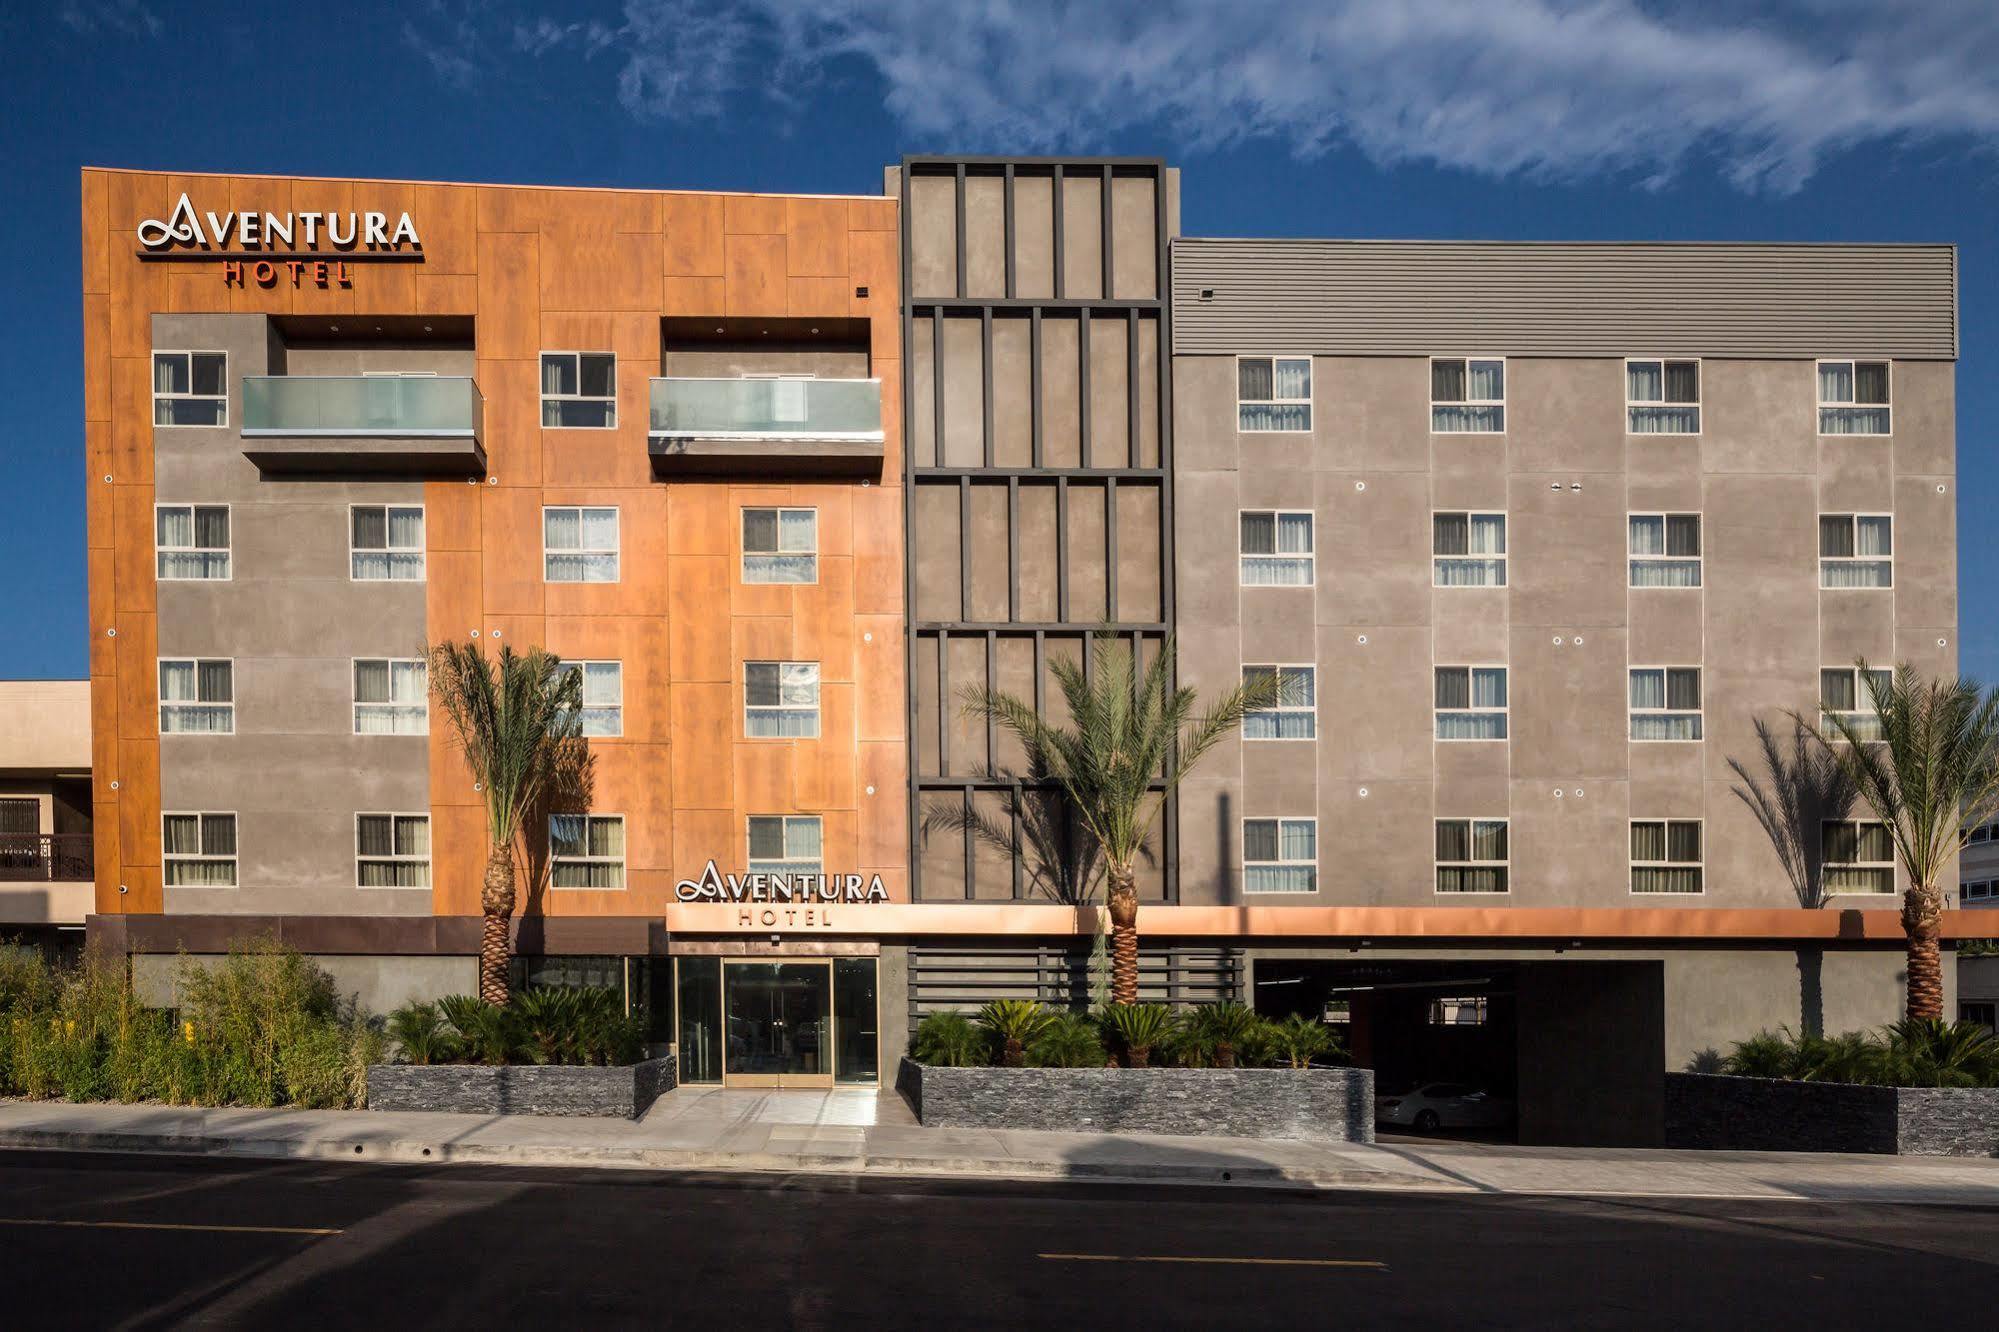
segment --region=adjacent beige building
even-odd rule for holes
[[[89,683],[85,680],[0,680],[0,944],[23,942],[65,951],[81,946],[83,923],[92,906],[91,749]]]

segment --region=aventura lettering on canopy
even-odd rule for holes
[[[251,210],[197,212],[187,194],[183,192],[167,220],[145,219],[135,227],[142,257],[183,260],[266,259],[420,260],[422,241],[409,212],[400,213],[391,227],[389,214],[377,211],[310,211],[277,213]]]
[[[711,858],[700,878],[680,880],[675,889],[677,899],[683,902],[818,904],[858,904],[888,902],[888,893],[881,876],[808,874],[722,873]]]

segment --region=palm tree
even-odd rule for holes
[[[483,919],[478,996],[488,1004],[503,1005],[508,1001],[509,929],[516,902],[516,848],[525,851],[526,834],[540,816],[559,803],[587,807],[593,766],[581,729],[581,676],[540,647],[521,655],[504,646],[493,661],[476,646],[446,642],[430,650],[430,682],[454,730],[486,810],[489,844],[481,897]]]
[[[1830,749],[1819,743],[1811,726],[1800,715],[1790,712],[1791,732],[1787,743],[1780,742],[1770,725],[1760,718],[1754,721],[1763,772],[1761,780],[1740,760],[1731,756],[1727,762],[1742,783],[1732,788],[1753,813],[1769,839],[1801,907],[1815,911],[1826,903],[1823,826],[1848,819],[1858,794],[1846,769]],[[1822,948],[1799,949],[1801,1024],[1807,1035],[1822,1033]]]
[[[1912,1019],[1942,1019],[1940,927],[1945,904],[1939,880],[1955,864],[1970,829],[1990,820],[1999,809],[1999,692],[1986,697],[1975,682],[1959,678],[1923,679],[1905,662],[1891,676],[1876,677],[1862,660],[1856,663],[1868,686],[1879,727],[1857,723],[1849,713],[1827,713],[1832,735],[1825,738],[1864,800],[1887,827],[1908,881],[1900,916],[1907,940],[1907,1016]]]
[[[1253,711],[1276,702],[1277,680],[1263,677],[1227,690],[1197,713],[1197,691],[1173,686],[1173,642],[1164,641],[1150,665],[1142,665],[1130,644],[1114,630],[1103,629],[1088,647],[1089,666],[1060,657],[1050,660],[1050,669],[1070,710],[1071,726],[1056,726],[1044,720],[1028,701],[980,686],[963,691],[966,712],[1002,723],[1021,743],[1031,770],[1045,772],[1066,798],[1101,854],[1112,937],[1112,1003],[1137,1003],[1138,973],[1136,865],[1168,794],[1200,758]]]

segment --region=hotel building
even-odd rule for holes
[[[1205,691],[1275,672],[1282,699],[1201,764],[1167,807],[1141,878],[1144,990],[1172,1003],[1227,998],[1334,1019],[1385,1079],[1452,1076],[1517,1093],[1527,1140],[1656,1142],[1663,1070],[1766,1025],[1873,1026],[1897,1014],[1902,959],[1892,859],[1866,822],[1824,830],[1839,897],[1819,911],[1796,902],[1727,765],[1753,756],[1753,719],[1865,700],[1854,659],[1955,669],[1955,253],[1949,246],[1532,244],[1202,239],[1180,235],[1180,174],[1156,160],[908,157],[875,194],[821,198],[86,171],[82,176],[96,899],[90,931],[164,997],[176,957],[271,933],[315,956],[374,1008],[473,987],[484,813],[422,671],[426,644],[545,647],[580,667],[597,778],[590,809],[533,830],[516,947],[523,981],[615,985],[679,1053],[681,1078],[780,1085],[883,1080],[921,1014],[1005,996],[1090,1000],[1096,927],[1059,816],[1003,731],[965,713],[963,689],[988,683],[1054,708],[1050,667],[1107,625],[1148,653],[1174,640],[1180,680]],[[861,888],[819,904],[724,902],[701,881],[715,871],[821,874]]]

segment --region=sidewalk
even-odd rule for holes
[[[661,1099],[642,1121],[463,1115],[0,1102],[0,1148],[178,1153],[278,1159],[1042,1180],[1138,1181],[1237,1186],[1420,1191],[1456,1194],[1554,1194],[1999,1204],[1999,1161],[1805,1154],[1542,1148],[1405,1141],[1371,1146],[1238,1139],[922,1128],[894,1094],[751,1092],[682,1088]]]

